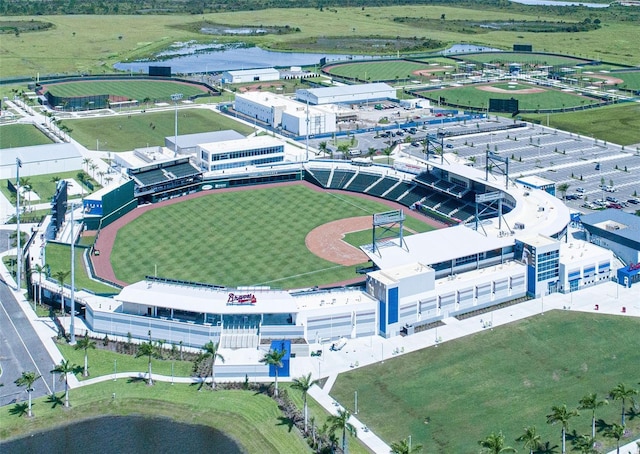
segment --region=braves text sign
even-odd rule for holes
[[[228,298],[227,305],[251,305],[256,304],[257,300],[254,294],[246,294],[238,295],[233,293],[229,293]]]

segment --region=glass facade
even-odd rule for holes
[[[552,251],[543,253],[539,253],[537,257],[537,281],[539,282],[544,281],[555,278],[559,277],[559,250]]]

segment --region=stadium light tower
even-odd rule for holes
[[[178,101],[182,99],[184,94],[180,93],[176,93],[171,95],[171,99],[174,101],[175,109],[175,127],[174,148],[174,152],[176,157],[178,154],[177,135],[178,137],[178,108],[177,110]]]

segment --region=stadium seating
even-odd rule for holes
[[[379,178],[378,182],[366,193],[380,197],[393,186],[398,183],[398,180],[391,178],[386,177],[384,178]]]
[[[359,172],[356,176],[349,184],[345,189],[352,191],[363,193],[367,191],[364,191],[381,177],[376,174],[376,175]]]

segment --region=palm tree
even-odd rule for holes
[[[35,284],[32,278],[32,283],[34,296],[34,300],[36,300],[41,305],[42,289],[42,275],[46,273],[46,266],[40,265],[41,264],[36,264],[29,270],[32,276],[35,273],[37,273],[39,277],[38,284],[39,285],[38,290],[38,296],[36,299],[35,290]]]
[[[314,385],[318,383],[318,380],[312,380],[312,375],[310,372],[307,376],[304,375],[298,378],[294,379],[292,383],[291,388],[301,391],[303,400],[304,416],[304,432],[307,433],[308,408],[307,401],[307,396],[308,392]]]
[[[384,155],[387,156],[387,164],[390,164],[390,157],[393,152],[393,147],[391,146],[387,146],[389,147],[384,147],[386,148],[382,150]]]
[[[82,159],[82,163],[85,167],[86,165],[87,173],[89,170],[89,166],[94,163],[93,162],[91,158],[88,158],[86,157]]]
[[[212,380],[211,385],[212,389],[215,389],[215,363],[217,359],[218,359],[224,363],[225,361],[224,357],[218,352],[219,347],[219,343],[213,343],[213,341],[208,341],[202,348],[204,351],[203,357],[207,358],[211,358],[211,374]]]
[[[631,388],[627,388],[622,382],[615,387],[609,393],[610,398],[614,400],[622,400],[621,424],[624,428],[625,424],[625,400],[631,398],[633,401],[633,396],[638,395],[638,390]]]
[[[65,311],[64,304],[64,283],[66,279],[70,274],[70,271],[63,271],[61,270],[54,273],[54,278],[59,282],[61,291],[60,290],[61,300],[61,307],[62,313],[64,316]]]
[[[422,444],[410,445],[407,438],[403,440],[392,442],[390,446],[391,450],[391,454],[414,454],[418,453],[422,451]]]
[[[523,443],[523,447],[529,449],[530,454],[531,454],[540,447],[541,441],[541,436],[538,434],[535,426],[530,427],[524,427],[524,433],[517,438],[516,437],[516,441]]]
[[[558,191],[562,194],[562,198],[565,199],[566,195],[566,193],[570,185],[567,183],[560,183],[557,187]]]
[[[321,153],[326,154],[327,152],[327,142],[325,141],[323,141],[319,143],[318,147]]]
[[[264,356],[260,361],[270,366],[274,366],[275,374],[275,391],[274,393],[275,397],[278,397],[278,369],[283,367],[282,359],[283,359],[286,353],[285,349],[281,350],[271,350],[267,353]]]
[[[64,381],[65,385],[65,399],[64,406],[68,408],[69,406],[69,396],[68,375],[76,373],[78,369],[77,365],[73,364],[68,360],[63,359],[51,372],[61,374],[60,381]]]
[[[14,383],[18,386],[25,386],[28,396],[28,411],[27,416],[32,418],[32,397],[33,385],[41,376],[32,371],[24,371],[18,379],[16,379]]]
[[[617,450],[617,454],[620,454],[620,440],[624,435],[625,430],[624,426],[615,423],[605,429],[605,436],[609,438],[614,438],[616,441]]]
[[[372,162],[373,160],[374,155],[375,157],[376,149],[373,147],[369,147],[367,153],[367,157],[369,157]]]
[[[143,356],[148,356],[148,379],[147,383],[149,386],[153,386],[152,373],[152,358],[159,358],[158,345],[151,340],[151,336],[149,333],[149,342],[144,342],[140,345],[136,354],[136,358]]]
[[[478,442],[482,448],[481,452],[489,454],[498,454],[511,452],[515,453],[517,450],[509,446],[505,446],[505,438],[501,431],[498,434],[492,433],[483,440],[481,440]]]
[[[95,178],[95,170],[98,169],[98,165],[94,163],[90,164],[92,165],[89,165],[89,169],[91,170],[92,178]]]
[[[51,180],[50,181],[55,184],[56,184],[62,179],[59,176],[55,175],[51,178]]]
[[[547,423],[554,424],[558,422],[562,424],[562,454],[566,454],[566,432],[568,428],[568,423],[569,419],[575,416],[578,416],[579,414],[577,410],[568,410],[566,404],[561,405],[563,406],[553,406],[551,414],[547,415]]]
[[[595,438],[596,434],[595,429],[595,423],[596,419],[595,414],[596,409],[604,405],[608,404],[608,400],[597,400],[597,393],[591,393],[584,396],[579,402],[578,410],[592,410],[592,432],[591,437]]]
[[[345,454],[348,454],[347,433],[351,434],[353,436],[357,436],[357,429],[349,422],[350,414],[348,410],[344,409],[339,409],[337,415],[332,415],[328,417],[327,421],[329,425],[330,432],[334,433],[337,431],[342,431],[342,449]]]
[[[597,454],[599,451],[594,448],[595,442],[595,438],[589,435],[581,435],[575,439],[574,444],[574,448],[581,452],[581,454]]]
[[[88,366],[88,349],[96,349],[96,342],[89,337],[87,332],[85,332],[85,336],[76,342],[76,344],[74,347],[75,350],[84,350],[84,360],[83,377],[89,377]]]

